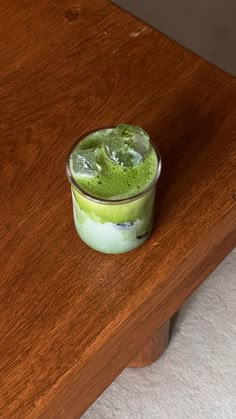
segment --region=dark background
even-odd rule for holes
[[[193,51],[231,74],[236,75],[236,0],[143,0],[114,0],[115,3],[121,6],[133,14],[151,25],[160,31]]]

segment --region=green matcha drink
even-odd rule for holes
[[[91,247],[99,251],[112,254],[127,252],[141,245],[147,238],[152,230],[153,220],[153,212],[156,183],[159,177],[161,169],[161,160],[150,141],[147,133],[138,127],[122,124],[117,127],[98,130],[82,138],[69,155],[67,163],[67,175],[72,187],[72,197],[75,227],[82,240]]]

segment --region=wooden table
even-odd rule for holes
[[[184,49],[105,0],[44,0],[40,2],[23,0],[14,2],[0,2],[1,26],[0,102],[1,108],[1,202],[0,365],[0,410],[2,418],[78,418],[112,381],[134,358],[234,246],[236,241],[235,116],[236,82],[233,78]],[[94,252],[79,240],[73,225],[70,190],[65,174],[65,162],[67,151],[79,135],[98,127],[116,124],[120,121],[141,125],[148,131],[162,153],[164,164],[156,206],[156,225],[150,240],[142,247],[128,254],[111,256]]]

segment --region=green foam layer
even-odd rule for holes
[[[155,151],[151,145],[150,151],[144,162],[133,167],[126,168],[110,160],[102,148],[99,158],[99,163],[102,167],[102,171],[98,176],[91,178],[83,176],[79,177],[73,172],[73,168],[71,166],[71,171],[75,181],[84,191],[98,198],[111,199],[120,199],[134,196],[145,190],[155,177],[157,170],[158,161]],[[112,129],[107,129],[92,134],[82,140],[76,147],[76,149],[85,149],[98,147],[102,144],[105,138],[109,137]]]

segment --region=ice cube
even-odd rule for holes
[[[116,163],[126,167],[130,167],[134,166],[143,162],[147,155],[150,149],[150,145],[149,138],[148,134],[141,128],[136,126],[121,124],[114,129],[111,135],[105,140],[104,144],[104,148],[106,153],[108,157]]]
[[[73,152],[71,156],[71,160],[72,170],[76,177],[82,176],[93,177],[97,176],[100,171],[101,171],[101,167],[99,163],[99,161],[101,150],[99,149],[93,149],[83,150],[76,148]]]
[[[122,222],[124,223],[119,223],[115,224],[116,226],[117,227],[122,230],[131,230],[129,229],[134,228],[134,224],[136,223],[133,222]]]

